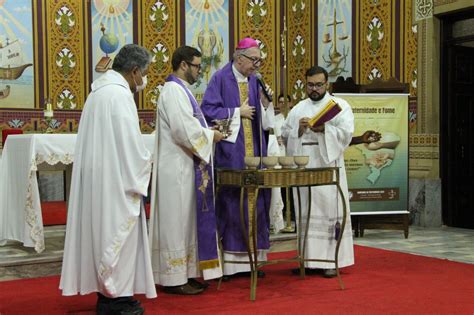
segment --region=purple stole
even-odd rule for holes
[[[196,207],[197,215],[197,227],[198,249],[199,267],[201,270],[214,268],[219,266],[217,247],[216,230],[216,218],[215,214],[212,169],[211,164],[206,163],[195,155],[193,155],[195,174]],[[182,81],[173,75],[169,75],[166,79],[166,83],[172,81],[178,84],[185,90],[193,109],[193,113],[203,127],[207,127],[206,122],[197,102],[190,92],[185,86]]]

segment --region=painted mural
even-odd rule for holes
[[[132,1],[128,0],[93,0],[91,5],[92,37],[92,55],[93,79],[97,78],[102,73],[111,68],[113,62],[113,58],[118,52],[119,48],[128,43],[133,43],[133,14]]]
[[[197,99],[201,99],[204,92],[210,79],[215,72],[228,62],[229,50],[229,19],[228,15],[229,9],[228,0],[186,0],[185,12],[186,36],[186,44],[200,50],[202,54],[201,74],[193,88]]]
[[[0,0],[0,108],[34,108],[34,90],[33,53],[32,0]]]
[[[412,24],[412,1],[370,0],[357,1],[347,0],[286,0],[282,1],[264,0],[57,0],[0,0],[0,46],[18,47],[14,55],[23,59],[4,67],[4,49],[0,49],[1,55],[0,68],[27,66],[17,80],[0,78],[0,130],[8,128],[20,128],[25,132],[42,132],[44,128],[43,109],[46,99],[50,99],[54,110],[55,132],[76,132],[82,107],[89,91],[91,82],[106,68],[110,66],[114,56],[123,44],[134,42],[148,48],[154,56],[148,77],[148,85],[145,91],[137,96],[141,128],[145,134],[154,130],[156,99],[166,76],[171,72],[171,56],[176,47],[185,44],[197,47],[204,53],[202,81],[195,92],[199,98],[212,74],[226,64],[239,38],[250,36],[258,39],[265,61],[259,71],[276,94],[283,89],[296,101],[306,97],[304,72],[312,64],[320,64],[336,75],[353,76],[357,84],[365,84],[376,77],[395,77],[401,81],[411,83],[410,120],[413,130],[418,130],[416,124],[425,109],[417,107],[417,86],[423,86],[423,80],[416,78],[424,69],[417,71],[417,37],[426,33],[423,22],[417,26]]]
[[[318,65],[323,67],[329,72],[329,81],[334,81],[339,76],[348,77],[352,77],[352,1],[348,0],[319,0],[318,5]]]

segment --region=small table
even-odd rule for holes
[[[340,176],[338,167],[330,167],[328,168],[271,169],[244,170],[226,169],[217,169],[216,182],[217,195],[218,191],[221,186],[231,186],[240,187],[240,214],[243,237],[247,245],[247,249],[251,271],[251,287],[250,298],[253,302],[256,298],[257,276],[258,268],[268,264],[272,264],[284,262],[298,262],[300,266],[300,275],[303,279],[305,275],[304,261],[313,261],[334,263],[338,279],[341,289],[345,289],[340,275],[338,263],[338,254],[343,232],[346,224],[347,207],[343,193],[339,183]],[[337,240],[334,260],[310,259],[305,259],[305,244],[307,239],[309,224],[309,220],[311,213],[311,193],[308,194],[308,199],[307,219],[304,230],[304,237],[302,237],[302,222],[301,207],[299,207],[299,220],[297,256],[293,258],[259,262],[257,258],[257,242],[256,235],[257,221],[256,208],[259,189],[264,188],[284,187],[289,188],[296,187],[299,204],[301,204],[300,187],[304,187],[323,186],[324,185],[335,185],[342,198],[343,208],[343,216],[340,233]],[[250,200],[248,207],[248,218],[249,222],[244,222],[244,214],[245,192],[247,192],[247,199]],[[224,262],[239,263],[234,261],[224,261]],[[288,205],[288,193],[286,203]]]

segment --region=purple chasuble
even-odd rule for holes
[[[209,83],[203,98],[201,109],[210,125],[214,119],[221,119],[233,117],[235,108],[240,107],[240,97],[238,84],[232,69],[232,61],[214,74]],[[242,235],[240,219],[240,188],[224,186],[219,189],[219,193],[216,197],[216,204],[219,233],[225,251],[246,252],[247,246]],[[236,142],[232,143],[223,140],[216,144],[215,159],[215,168],[244,169],[245,144],[243,127],[241,126]],[[262,144],[260,148],[261,110],[258,83],[255,76],[251,75],[248,79],[249,95],[249,105],[255,107],[255,115],[252,123],[254,150],[254,156],[260,156],[262,150],[262,156],[266,156],[266,143],[263,131],[261,131],[262,139]],[[271,191],[267,189],[260,189],[257,204],[257,249],[269,249],[269,214]],[[248,222],[247,204],[245,202],[245,222]]]
[[[206,261],[214,261],[218,259],[216,232],[216,221],[214,201],[213,183],[213,177],[211,165],[203,161],[195,155],[193,155],[195,174],[196,207],[197,215],[197,226],[198,248],[198,253],[201,269],[206,269]],[[166,79],[167,82],[172,81],[178,84],[185,90],[193,109],[193,115],[198,119],[202,126],[207,128],[206,122],[197,102],[190,92],[185,86],[182,81],[173,75],[169,75]],[[209,268],[215,267],[212,263]]]

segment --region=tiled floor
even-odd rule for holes
[[[409,238],[405,239],[402,231],[372,230],[366,230],[363,238],[355,238],[354,243],[360,245],[379,248],[451,260],[466,263],[474,264],[474,230],[444,227],[438,228],[424,228],[411,226]],[[60,274],[61,262],[64,240],[64,226],[53,226],[45,228],[45,234],[46,250],[40,254],[35,253],[33,249],[23,247],[17,242],[8,242],[6,246],[0,247],[0,281],[13,280],[13,279],[39,277]],[[271,251],[275,252],[292,250],[296,248],[295,234],[278,234],[271,237],[272,241]]]

